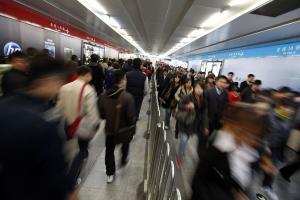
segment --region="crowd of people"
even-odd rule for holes
[[[299,130],[300,120],[299,116],[300,94],[287,87],[282,87],[277,90],[273,89],[261,89],[262,81],[255,78],[254,74],[249,74],[246,80],[240,83],[234,81],[234,72],[230,72],[226,75],[217,76],[211,72],[196,72],[192,69],[188,70],[180,67],[172,67],[162,64],[157,69],[156,73],[158,96],[164,114],[165,128],[173,130],[170,126],[170,118],[174,117],[175,138],[180,138],[176,163],[177,167],[181,168],[184,161],[185,153],[189,138],[194,134],[198,137],[199,144],[197,148],[200,161],[197,168],[192,185],[193,193],[192,200],[207,199],[247,199],[247,194],[251,185],[251,178],[256,171],[264,174],[261,186],[263,194],[274,200],[279,199],[273,189],[274,178],[278,169],[284,160],[284,151],[292,130]],[[293,173],[299,169],[299,159],[281,171],[282,176],[288,180]]]
[[[0,199],[37,199],[78,200],[76,188],[80,182],[80,175],[85,161],[89,155],[89,144],[98,131],[102,120],[106,121],[104,130],[105,136],[105,160],[107,183],[111,183],[115,180],[116,164],[114,153],[116,145],[121,145],[122,156],[120,165],[124,167],[128,164],[130,143],[135,133],[143,100],[148,91],[149,80],[155,75],[159,101],[164,112],[165,130],[174,130],[174,138],[179,139],[178,154],[175,161],[179,170],[184,163],[188,142],[192,135],[197,135],[199,143],[197,149],[200,160],[192,182],[193,193],[192,200],[207,199],[247,199],[253,171],[263,173],[262,189],[273,200],[278,199],[273,190],[274,178],[284,159],[284,150],[292,130],[300,131],[299,93],[291,90],[288,86],[277,89],[261,89],[262,81],[255,78],[254,74],[249,74],[245,81],[240,84],[234,81],[234,72],[218,76],[210,72],[197,72],[180,67],[173,67],[160,63],[154,68],[151,63],[138,58],[125,60],[103,59],[92,53],[89,64],[83,65],[75,54],[69,61],[54,59],[45,51],[38,51],[31,48],[26,52],[15,52],[8,57],[6,61],[12,68],[3,74],[1,83],[2,93],[0,101]],[[283,177],[288,181],[299,168],[299,159],[280,170]],[[65,146],[70,139],[78,142],[79,152],[69,161]],[[172,118],[176,120],[173,128],[172,123]]]
[[[69,61],[52,58],[45,50],[40,52],[30,47],[26,52],[14,52],[4,61],[11,66],[2,76],[1,86],[2,92],[0,99],[0,192],[0,199],[7,200],[14,199],[43,200],[78,200],[76,189],[81,180],[80,174],[89,155],[89,144],[98,131],[102,120],[106,120],[104,131],[106,138],[105,144],[106,148],[105,159],[107,183],[112,183],[115,178],[116,167],[114,153],[115,146],[122,143],[122,153],[121,166],[127,166],[129,158],[130,143],[136,131],[136,126],[144,97],[148,89],[148,80],[155,71],[151,63],[137,58],[130,60],[102,59],[96,54],[91,54],[90,63],[83,65],[75,54]],[[79,152],[69,160],[69,152],[64,151],[70,140],[78,142]]]

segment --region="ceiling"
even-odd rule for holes
[[[245,18],[244,16],[255,16],[251,14],[246,14],[253,10],[249,9],[255,2],[264,0],[237,0],[249,2],[232,8],[227,5],[233,0],[84,0],[87,2],[94,2],[89,9],[77,0],[41,0],[37,1],[27,0],[14,0],[14,1],[36,10],[51,17],[64,22],[114,43],[120,46],[131,50],[136,51],[135,45],[130,44],[130,41],[114,31],[113,27],[103,22],[95,12],[96,4],[100,3],[107,12],[110,17],[119,24],[119,28],[126,32],[144,52],[155,55],[159,55],[167,52],[178,44],[182,44],[182,42],[191,32],[196,30],[202,26],[208,35],[204,34],[196,38],[193,38],[193,42],[185,47],[178,50],[173,51],[175,56],[189,52],[202,46],[208,45],[211,42],[217,42],[217,40],[229,39],[232,33],[239,35],[253,31],[266,26],[270,21],[264,19],[270,17],[259,17],[262,21],[257,21],[258,18],[251,17]],[[203,27],[203,24],[215,13],[225,11],[229,13],[227,18],[222,19],[213,27]],[[244,15],[238,19],[241,15]]]

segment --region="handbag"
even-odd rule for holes
[[[177,108],[174,114],[175,119],[180,123],[187,125],[191,125],[194,121],[196,117],[196,113],[194,109],[190,110],[179,109]]]
[[[87,115],[83,116],[81,115],[82,101],[84,89],[85,89],[88,83],[85,83],[82,87],[80,93],[77,108],[77,116],[70,126],[67,126],[66,131],[68,140],[74,137],[76,135],[80,138],[88,140],[92,138],[97,130],[99,123],[95,121],[97,121],[97,119],[92,119]]]
[[[116,145],[119,144],[128,143],[132,140],[136,130],[136,124],[127,127],[121,128],[120,127],[120,121],[122,106],[123,108],[122,103],[125,93],[126,92],[122,92],[120,95],[120,96],[117,101],[116,110],[116,114],[115,129],[114,138],[114,142]]]

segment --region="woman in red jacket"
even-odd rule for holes
[[[230,91],[229,93],[228,91],[228,105],[231,106],[235,103],[238,102],[242,101],[241,100],[240,94],[238,92],[238,87],[235,85],[231,85],[230,88],[229,92]]]

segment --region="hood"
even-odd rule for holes
[[[113,87],[106,92],[106,95],[110,98],[115,98],[119,97],[119,96],[124,90],[124,88],[121,88],[116,85],[113,86]]]

